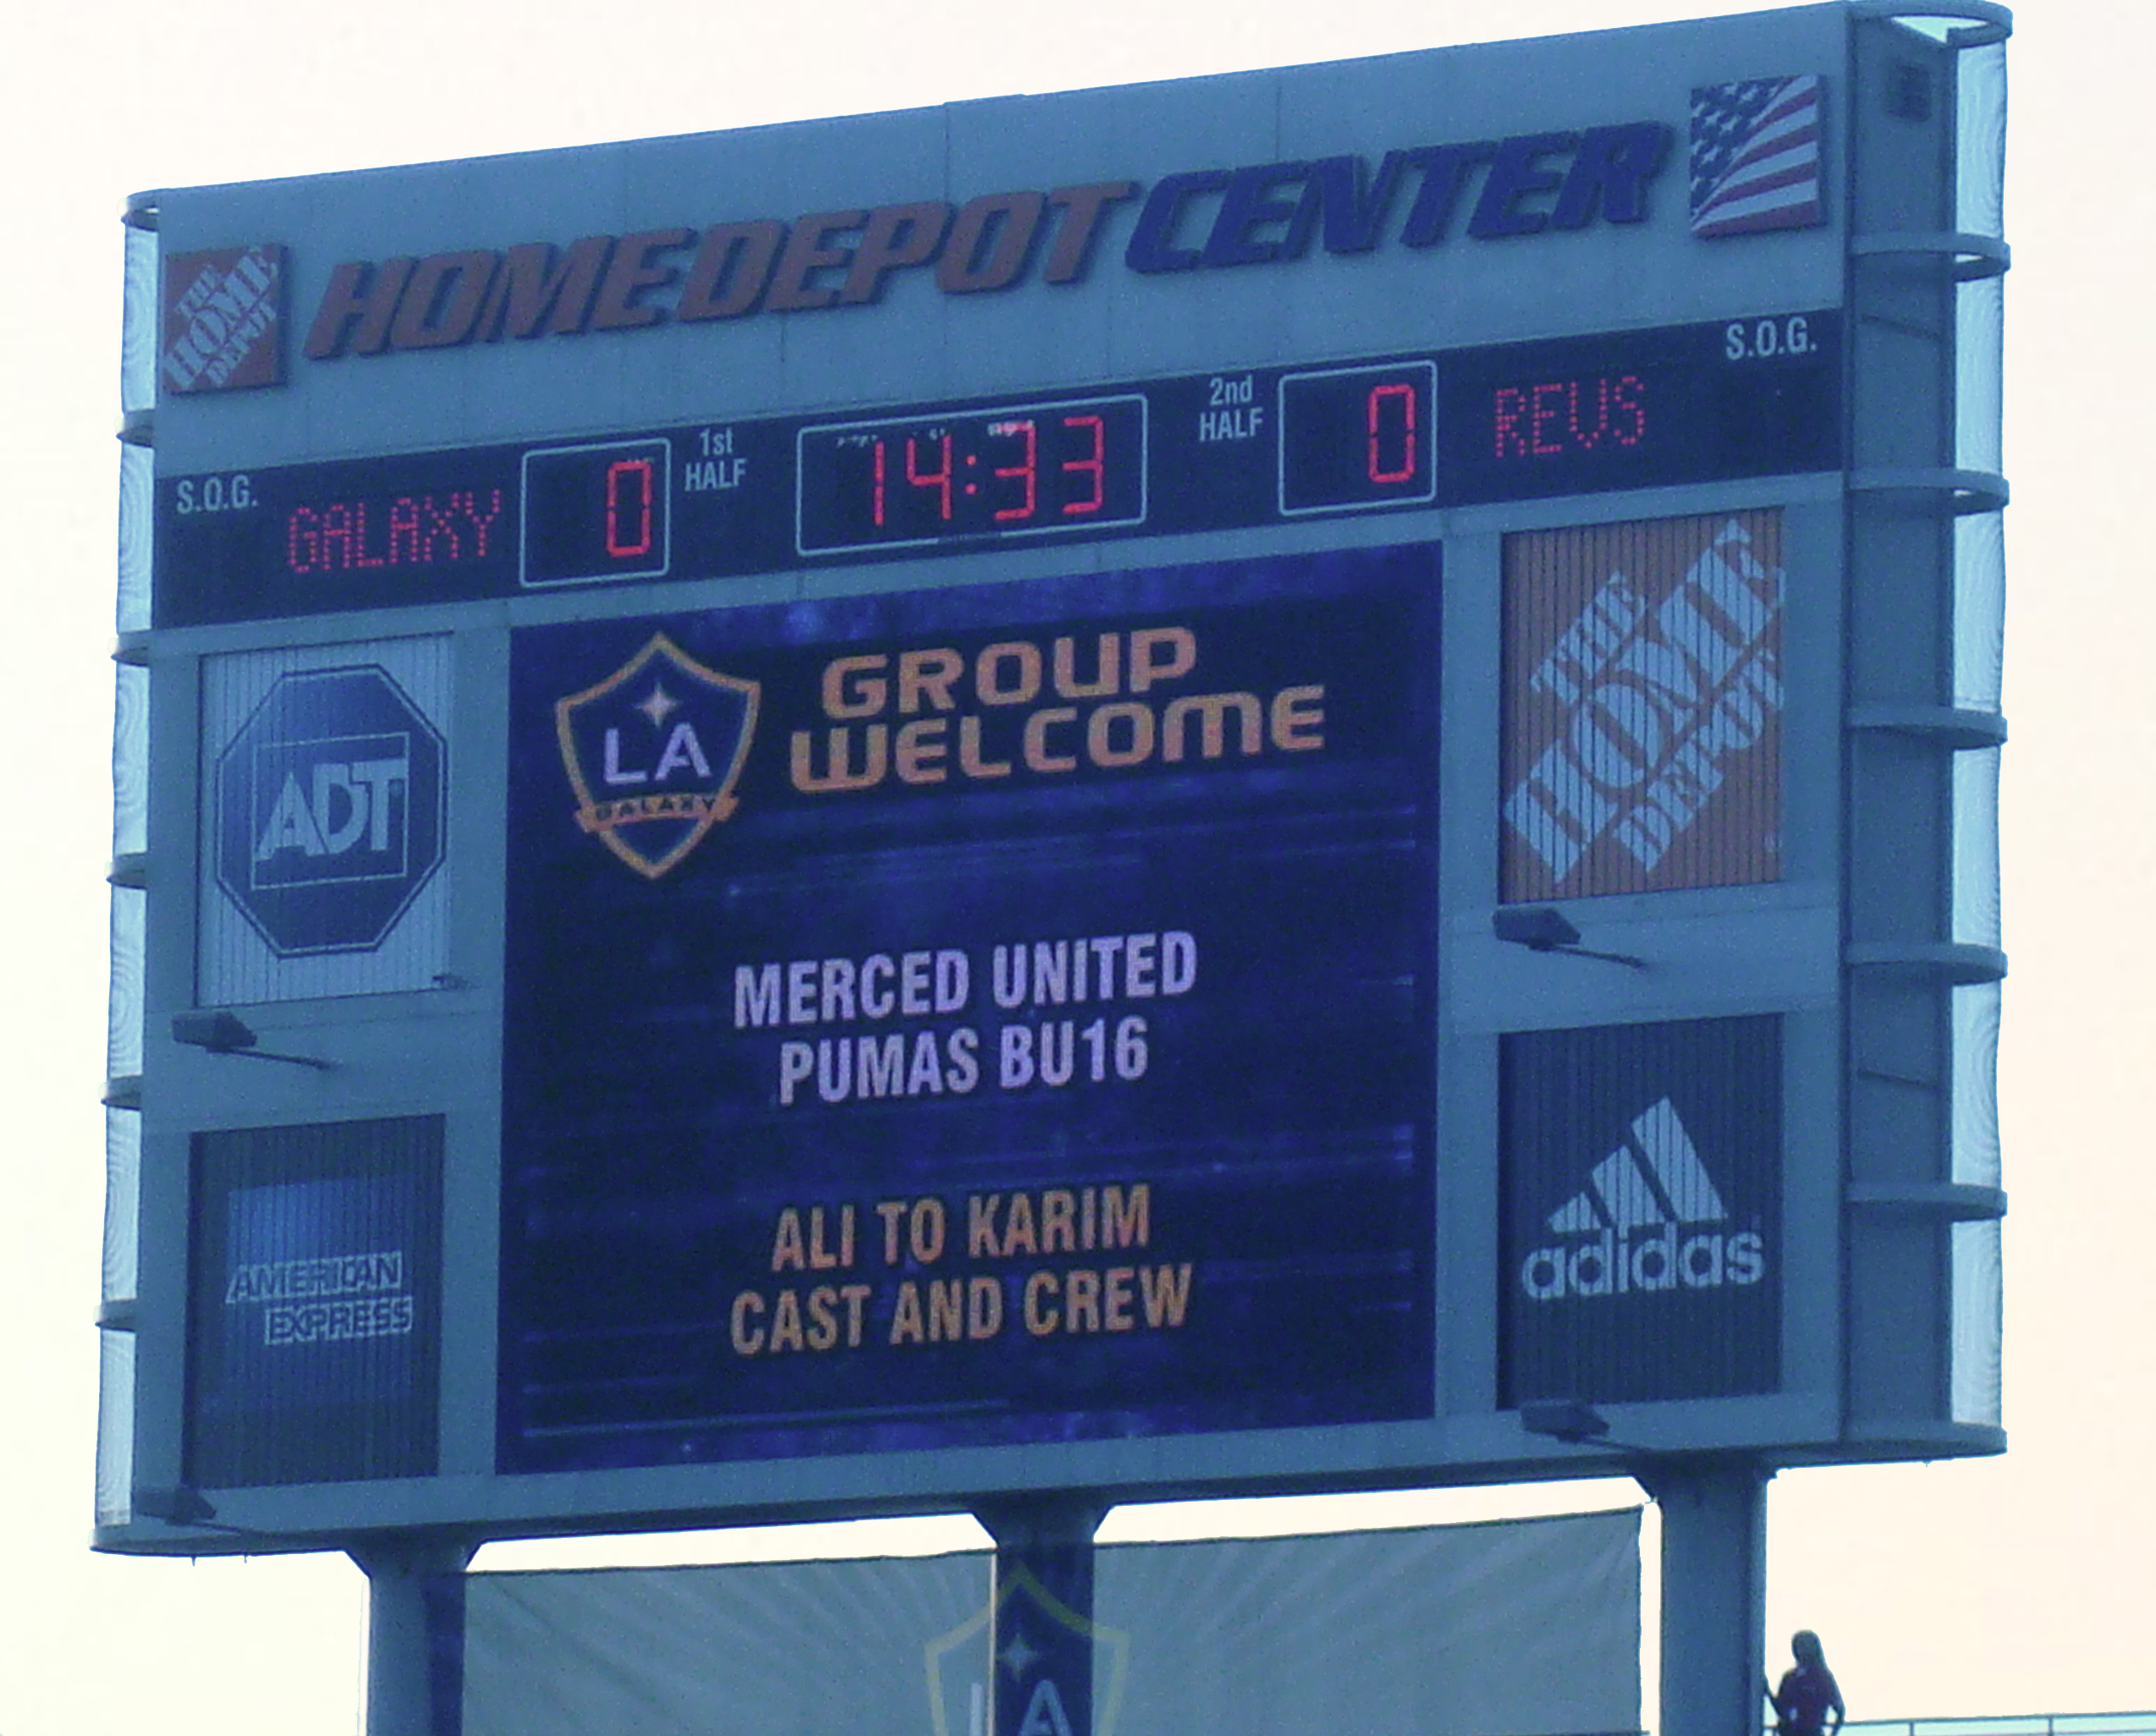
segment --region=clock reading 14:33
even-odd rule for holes
[[[798,545],[803,553],[929,543],[974,536],[996,536],[1142,523],[1146,514],[1146,402],[1133,394],[928,417],[806,427],[799,431]]]

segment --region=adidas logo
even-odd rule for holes
[[[1547,1228],[1557,1236],[1588,1238],[1539,1246],[1526,1255],[1518,1274],[1525,1294],[1535,1300],[1757,1284],[1766,1273],[1765,1251],[1760,1233],[1694,1228],[1725,1222],[1729,1214],[1671,1101],[1664,1096],[1632,1121],[1627,1140],[1593,1167],[1587,1187],[1549,1217]]]

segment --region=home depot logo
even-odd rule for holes
[[[1593,1166],[1586,1187],[1548,1217],[1548,1229],[1563,1239],[1532,1250],[1521,1264],[1518,1277],[1526,1296],[1535,1301],[1757,1285],[1766,1274],[1764,1239],[1757,1230],[1724,1231],[1730,1215],[1672,1101],[1664,1096],[1631,1121],[1625,1141]]]
[[[1772,514],[1750,513],[1714,520],[1670,520],[1524,536],[1508,552],[1508,639],[1524,639],[1514,657],[1549,634],[1532,663],[1515,660],[1507,686],[1503,894],[1508,902],[1768,880],[1779,874],[1779,722],[1784,699],[1779,661],[1785,572],[1779,560],[1779,526]],[[1581,599],[1575,576],[1598,569],[1604,576]],[[1576,613],[1549,622],[1547,606],[1562,596]]]
[[[172,255],[165,261],[159,358],[161,384],[173,393],[191,393],[280,384],[283,380],[283,305],[284,294],[284,249],[272,243],[244,247]]]

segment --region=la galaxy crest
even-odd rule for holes
[[[1132,1637],[1074,1610],[1022,1561],[1008,1570],[999,1563],[988,1603],[924,1647],[933,1736],[1074,1736],[1090,1730],[1096,1736],[1115,1736],[1128,1678]]]
[[[734,792],[753,738],[760,702],[760,684],[715,671],[689,656],[660,632],[605,679],[555,704],[557,739],[565,772],[577,799],[576,823],[639,875],[655,881],[672,870],[740,805]]]

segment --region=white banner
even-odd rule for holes
[[[1097,1554],[1095,1736],[1565,1736],[1636,1730],[1640,1715],[1638,1510],[1551,1519],[1257,1540],[1104,1546]],[[682,1568],[476,1574],[468,1581],[463,1736],[641,1736],[671,1731],[731,1736],[979,1736],[987,1673],[989,1557],[960,1556]]]

